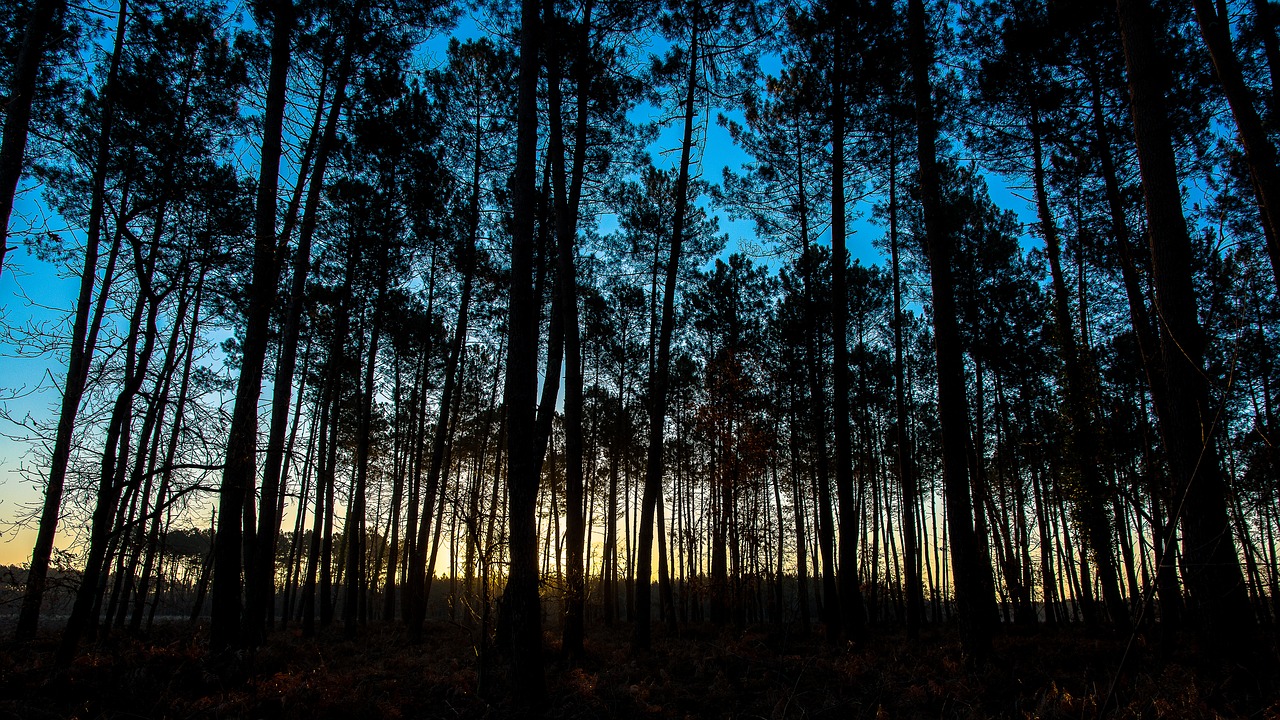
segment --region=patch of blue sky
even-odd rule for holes
[[[83,233],[46,204],[41,187],[27,179],[16,200],[10,241],[18,246],[8,255],[0,284],[0,313],[5,327],[38,329],[47,336],[66,338],[70,333],[71,308],[79,286],[77,256],[58,263],[35,257],[30,240],[38,234],[53,232],[62,236],[69,249],[83,246]],[[56,418],[65,352],[34,353],[20,343],[21,332],[9,331],[0,341],[0,404],[9,420],[0,420],[0,518],[11,517],[16,506],[39,502],[38,472],[33,476],[23,465],[37,436],[28,423],[30,418],[48,424]],[[698,133],[691,172],[710,183],[721,184],[725,170],[740,173],[753,159],[716,119],[721,114],[741,122],[741,111],[731,107],[705,107],[698,118]],[[717,217],[728,242],[720,257],[742,251],[775,271],[793,259],[759,237],[753,221],[734,218],[704,194],[695,202]],[[473,11],[461,14],[455,25],[424,38],[413,59],[410,76],[439,68],[446,60],[450,39],[464,40],[490,36],[497,31]],[[669,170],[678,166],[683,127],[676,112],[644,103],[633,108],[627,116],[636,123],[660,123],[659,131],[645,149],[655,166]],[[849,206],[849,246],[852,257],[865,264],[882,264],[885,256],[876,244],[886,231],[871,219],[871,207],[881,198],[874,189]],[[1036,242],[1028,231],[1033,220],[1029,204],[1010,179],[984,171],[993,201],[999,206],[1016,211],[1023,222],[1025,246]],[[25,562],[32,540],[29,533],[0,535],[0,563]],[[251,177],[257,167],[258,139],[251,134],[236,142],[232,152],[242,177]],[[293,101],[288,120],[292,135],[307,133],[315,111],[313,98]],[[282,199],[287,197],[298,174],[298,141],[287,152],[282,172]],[[605,234],[618,230],[617,217],[606,209],[596,217],[596,231]],[[781,59],[772,53],[759,59],[763,73],[777,75],[782,69]],[[637,58],[663,50],[665,41],[656,34],[648,38],[648,47],[634,49]],[[226,364],[220,351],[207,361],[220,368]],[[830,245],[830,229],[825,227],[816,242]],[[216,329],[215,343],[230,336],[229,328]],[[244,108],[246,114],[257,112],[251,92]],[[270,398],[269,382],[262,397]],[[250,22],[242,15],[236,23]]]

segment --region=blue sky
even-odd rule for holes
[[[4,324],[10,328],[39,328],[55,334],[69,332],[69,312],[80,283],[71,270],[38,259],[27,250],[26,241],[32,232],[53,231],[72,237],[75,232],[43,203],[40,188],[25,182],[15,204],[10,245],[15,247],[7,257],[0,283],[0,302]],[[0,521],[11,519],[21,505],[39,503],[42,492],[21,471],[34,436],[22,423],[29,417],[48,423],[54,421],[65,360],[62,355],[42,354],[28,357],[11,332],[7,338],[0,338],[0,405],[15,422],[0,418]],[[731,111],[714,107],[701,119],[708,125],[695,172],[714,184],[719,182],[725,168],[737,171],[751,159],[715,120],[718,113]],[[853,257],[868,265],[882,262],[882,254],[871,245],[884,231],[867,220],[870,206],[853,208],[849,246]],[[27,562],[34,539],[34,532],[13,533],[0,523],[0,564]],[[679,146],[681,130],[679,122],[670,122],[648,149],[657,167],[670,168],[678,161],[678,153],[669,151]],[[988,176],[992,197],[998,205],[1016,211],[1026,224],[1030,219],[1030,204],[1015,195],[1000,177]],[[730,219],[719,211],[721,229],[729,236],[725,255],[756,238],[752,222]],[[422,65],[442,63],[450,34],[442,34],[425,43],[420,55]],[[464,39],[483,33],[472,18],[464,16],[452,36]],[[633,121],[655,120],[653,108],[641,107],[632,112]],[[777,59],[766,58],[765,69],[776,71]],[[604,230],[614,223],[609,215],[599,219]],[[253,148],[249,148],[242,160],[251,168]],[[762,259],[777,268],[778,259]],[[829,234],[819,240],[828,244]]]

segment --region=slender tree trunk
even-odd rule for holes
[[[729,477],[727,443],[723,438],[728,434],[717,428],[716,433],[719,437],[713,450],[711,470],[709,474],[710,506],[707,512],[708,521],[712,526],[710,536],[712,546],[710,551],[709,616],[711,623],[721,627],[728,621],[728,525],[726,518],[728,488],[733,481]]]
[[[367,488],[377,359],[378,348],[383,320],[383,308],[386,290],[382,284],[375,301],[373,311],[374,315],[365,367],[364,387],[360,400],[360,418],[357,440],[356,475],[346,524],[348,579],[346,586],[343,619],[345,636],[349,639],[354,639],[357,632],[357,619],[358,607],[362,604],[361,583],[363,579],[362,567],[365,559],[367,538],[365,530],[366,501],[365,496]],[[384,259],[378,266],[385,272],[387,250],[383,247]]]
[[[484,432],[471,483],[468,524],[469,534],[469,541],[467,545],[466,571],[467,588],[470,593],[475,594],[473,583],[477,557],[487,567],[485,556],[491,544],[490,539],[481,535],[484,528],[484,519],[481,513],[480,492],[484,479],[490,436],[489,428],[493,426],[496,416],[500,374],[502,366],[501,361],[495,360],[490,383],[491,391],[484,417]],[[502,436],[499,430],[498,445],[496,453],[500,458]],[[500,345],[494,358],[502,357],[504,346]],[[497,479],[495,476],[495,493]]]
[[[256,471],[257,409],[269,336],[270,313],[276,298],[276,223],[278,182],[294,13],[292,0],[275,0],[271,4],[272,35],[269,72],[254,225],[255,239],[252,277],[248,290],[249,302],[239,378],[229,434],[219,502],[219,544],[214,567],[210,637],[210,650],[216,654],[240,644],[258,644],[254,631],[242,636],[241,613],[242,542],[241,518],[246,498],[252,495]],[[257,623],[249,622],[251,631]]]
[[[1181,518],[1186,562],[1185,583],[1204,638],[1224,656],[1252,648],[1255,621],[1250,609],[1226,505],[1227,482],[1215,442],[1221,423],[1211,403],[1203,356],[1206,343],[1199,323],[1191,271],[1192,249],[1182,208],[1176,161],[1164,102],[1159,50],[1155,46],[1151,10],[1146,0],[1118,0],[1117,6],[1128,74],[1132,117],[1145,198],[1164,369],[1169,388],[1167,418],[1161,420],[1175,489],[1174,519]]]
[[[188,623],[194,626],[202,613],[211,577],[216,547],[216,534],[217,520],[216,511],[211,520],[209,531],[210,545],[209,551],[201,565],[200,574],[196,584],[196,593]]]
[[[778,468],[779,458],[775,457],[770,462],[770,477],[773,493],[776,527],[774,540],[777,545],[771,549],[776,553],[770,566],[773,573],[772,583],[773,587],[771,620],[779,626],[785,626],[785,596],[783,587],[785,548],[785,525]],[[781,397],[781,388],[774,387],[775,391]]]
[[[342,420],[341,411],[344,399],[344,381],[342,368],[345,363],[345,357],[348,328],[347,298],[343,298],[338,307],[339,319],[329,353],[329,378],[331,398],[327,454],[323,461],[319,482],[324,484],[324,502],[319,521],[321,529],[319,564],[319,621],[322,628],[328,627],[332,620],[334,606],[333,586],[334,582],[333,561],[333,522],[335,513],[338,446],[340,437],[339,426]],[[343,294],[348,292],[355,261],[349,259]]]
[[[656,505],[661,501],[663,468],[663,439],[668,399],[671,338],[674,330],[674,303],[688,208],[689,172],[692,147],[700,47],[698,12],[695,5],[691,21],[691,39],[687,61],[688,82],[684,102],[684,129],[672,224],[671,251],[667,262],[656,364],[650,384],[649,397],[650,422],[645,477],[637,542],[637,559],[634,577],[636,590],[634,627],[632,646],[634,650],[647,650],[651,643],[651,595],[649,590],[652,571],[653,536]]]
[[[808,635],[811,623],[807,542],[806,511],[800,478],[802,471],[799,455],[800,438],[795,433],[801,422],[795,408],[798,403],[798,392],[793,384],[790,395],[791,415],[789,424],[790,476],[790,488],[796,536],[797,588],[797,602],[801,626],[800,631],[802,636]]]
[[[108,426],[91,524],[88,557],[72,610],[57,653],[59,665],[70,662],[82,636],[96,624],[101,584],[106,578],[104,571],[109,555],[109,546],[117,535],[119,523],[113,523],[124,486],[124,472],[128,461],[133,403],[146,377],[158,330],[156,321],[161,297],[153,288],[154,264],[160,233],[159,225],[152,241],[150,258],[144,258],[136,238],[134,253],[139,285],[138,297],[130,324],[124,383],[115,401]],[[142,348],[137,346],[141,336]]]
[[[435,569],[443,528],[443,520],[444,510],[447,500],[448,475],[452,466],[451,457],[459,419],[461,413],[456,411],[452,415],[447,433],[446,449],[442,474],[435,513],[430,550],[426,560],[424,577],[425,583],[422,595],[422,605],[425,609],[429,603],[430,594],[435,575]],[[465,367],[461,367],[458,372],[465,378]]]
[[[134,536],[132,551],[125,569],[117,574],[106,615],[104,630],[112,625],[123,628],[127,612],[129,596],[134,592],[134,581],[149,537],[147,519],[154,513],[158,523],[163,492],[157,498],[154,512],[151,506],[152,489],[155,484],[156,466],[160,459],[159,447],[163,433],[174,375],[178,367],[180,342],[188,308],[194,295],[189,274],[185,274],[179,292],[179,299],[172,326],[139,437],[139,448],[136,452],[130,485],[141,502],[141,507],[132,524],[137,527],[120,527],[117,532],[122,548],[120,555],[122,560],[128,545],[125,539],[131,531]],[[139,591],[139,598],[146,596],[144,589]]]
[[[983,566],[978,538],[974,532],[970,488],[973,451],[968,428],[969,416],[961,342],[958,329],[952,261],[954,241],[946,225],[936,153],[936,125],[929,74],[934,61],[931,41],[926,35],[926,18],[923,0],[910,0],[908,7],[909,40],[918,131],[918,155],[921,197],[933,295],[933,309],[938,377],[938,407],[941,429],[943,477],[956,601],[960,615],[962,645],[966,653],[979,658],[990,653],[991,619],[995,612],[989,566]]]
[[[900,261],[898,230],[896,135],[890,137],[890,243],[893,286],[894,321],[894,370],[897,458],[900,484],[902,489],[902,525],[906,594],[906,626],[911,637],[917,637],[922,620],[924,603],[921,579],[921,552],[916,530],[916,502],[919,495],[912,455],[907,412],[904,349],[904,327],[905,319],[902,308]]]
[[[1093,80],[1093,123],[1096,136],[1097,152],[1104,181],[1111,226],[1133,327],[1161,437],[1167,444],[1160,418],[1168,416],[1167,386],[1159,353],[1159,342],[1148,313],[1135,259],[1131,247],[1123,200],[1103,115],[1100,84],[1095,76]],[[1176,582],[1157,582],[1160,599],[1162,631],[1170,636],[1180,623],[1182,601],[1181,589]],[[1159,555],[1164,539],[1153,536],[1153,546]],[[1161,569],[1156,575],[1167,579],[1170,573]],[[1154,528],[1158,535],[1164,531],[1158,523]]]
[[[806,360],[812,417],[811,422],[816,454],[811,463],[817,468],[813,478],[817,491],[816,511],[818,518],[816,526],[820,560],[822,564],[822,590],[819,610],[826,627],[827,640],[834,643],[839,639],[841,619],[835,599],[838,595],[835,573],[834,538],[834,524],[830,494],[829,469],[827,450],[825,395],[820,369],[821,347],[821,326],[817,300],[818,259],[810,242],[810,237],[803,158],[799,162],[799,221],[801,234],[804,300],[807,315]],[[806,602],[804,611],[807,627],[808,611]]]
[[[508,339],[504,402],[506,408],[508,443],[507,469],[510,570],[503,608],[510,616],[513,690],[523,703],[540,709],[545,697],[545,682],[541,656],[542,639],[537,552],[537,522],[536,511],[540,470],[536,455],[535,416],[537,382],[538,326],[532,281],[534,258],[535,183],[538,126],[537,99],[541,29],[537,0],[522,0],[521,11],[519,87],[517,105],[517,139],[515,172],[511,183],[513,222],[510,283],[508,303]]]
[[[320,428],[318,407],[324,394],[317,389],[316,398],[316,408],[312,411],[306,443],[306,451],[299,474],[299,496],[288,560],[288,566],[280,618],[280,628],[285,629],[297,613],[300,584],[303,569],[302,562],[304,550],[303,540],[307,522],[307,506],[312,501],[310,478],[314,476],[313,468],[316,455],[316,442]],[[300,387],[295,410],[294,433],[301,421],[301,410],[304,393]],[[310,365],[311,339],[309,338],[304,357],[302,376],[306,377]]]
[[[333,389],[335,382],[331,377],[327,377],[320,390],[318,429],[320,433],[317,452],[316,492],[311,535],[309,543],[305,576],[299,605],[304,637],[314,636],[317,575],[319,570],[322,538],[326,501],[326,473],[329,444],[336,441],[331,430],[330,415],[334,408]],[[329,373],[335,372],[331,363]]]
[[[404,569],[402,579],[403,593],[401,615],[406,625],[412,628],[416,611],[414,599],[416,588],[422,587],[421,566],[418,562],[418,541],[419,511],[422,501],[422,469],[426,452],[427,403],[428,395],[426,391],[433,352],[429,347],[422,355],[418,368],[420,388],[416,408],[418,414],[409,477],[408,506],[405,527]],[[428,304],[426,316],[429,322],[433,321],[434,315],[437,251],[433,244],[428,283]]]
[[[1159,409],[1167,406],[1165,384],[1158,358],[1158,340],[1145,304],[1144,295],[1130,241],[1130,234],[1126,218],[1126,211],[1104,118],[1100,82],[1094,77],[1092,96],[1096,152],[1103,177],[1110,223],[1133,327],[1154,405]],[[1157,418],[1165,414],[1165,410],[1157,410]]]
[[[438,416],[432,440],[431,453],[421,505],[423,509],[410,562],[407,604],[410,635],[415,642],[419,639],[426,611],[426,566],[432,509],[438,492],[447,450],[447,436],[457,400],[458,371],[464,350],[474,283],[476,243],[479,230],[480,206],[480,175],[481,159],[478,141],[479,125],[476,125],[477,145],[474,150],[470,226],[468,239],[462,250],[461,266],[464,274],[455,329],[447,359]]]
[[[830,115],[832,137],[831,220],[832,250],[831,268],[832,284],[831,304],[834,354],[833,367],[833,397],[836,489],[838,508],[838,535],[839,571],[838,576],[839,608],[844,632],[857,642],[864,638],[866,615],[858,573],[858,540],[860,535],[854,489],[852,448],[853,430],[849,405],[848,298],[848,254],[846,244],[845,153],[845,126],[846,104],[844,80],[844,13],[838,9],[844,4],[833,1],[829,6],[834,27],[834,44]]]
[[[3,127],[3,139],[0,143],[0,274],[9,249],[7,245],[9,223],[19,181],[21,177],[34,97],[47,41],[56,34],[66,10],[66,0],[36,0],[30,12],[22,43],[14,65],[5,109],[6,115]],[[121,16],[125,13],[122,5]]]
[[[42,511],[16,631],[16,639],[22,643],[35,638],[60,514],[76,418],[86,386],[102,312],[98,312],[91,329],[90,316],[106,202],[106,180],[111,152],[116,96],[119,92],[119,68],[123,51],[128,9],[127,0],[121,3],[108,76],[101,98],[101,123],[91,185],[91,194],[84,260],[73,324],[67,371]],[[114,266],[115,252],[113,248],[98,296],[99,307],[104,304],[110,288]],[[6,120],[4,147],[0,154],[8,151],[9,138],[8,123],[17,120],[11,114]],[[12,194],[0,183],[0,197],[7,197],[11,209]],[[9,213],[4,211],[0,232],[7,233]],[[57,1],[41,0],[42,5],[58,5]],[[20,175],[22,160],[18,157],[16,171]],[[121,232],[117,227],[117,244]],[[12,182],[16,189],[17,175]]]
[[[610,451],[608,502],[602,564],[602,592],[604,623],[606,627],[611,627],[616,619],[617,609],[617,544],[618,491],[621,444],[618,437]],[[619,403],[618,418],[617,422],[621,424],[621,403]]]
[[[559,399],[560,384],[564,355],[564,314],[561,308],[563,294],[560,277],[557,275],[553,284],[548,326],[547,359],[544,373],[540,399],[535,417],[536,439],[536,459],[541,469],[545,461],[547,450],[553,431],[553,422],[556,404]],[[540,260],[550,263],[550,252],[545,255],[540,255]],[[535,291],[535,298],[542,298],[541,292]],[[554,225],[548,217],[548,225]]]
[[[280,340],[280,354],[273,386],[272,409],[263,470],[262,498],[255,539],[256,560],[246,569],[245,608],[245,635],[255,644],[264,641],[274,606],[274,565],[280,518],[274,511],[280,492],[280,481],[285,460],[285,444],[307,279],[310,269],[312,243],[328,161],[336,141],[337,127],[345,100],[345,91],[350,71],[350,44],[345,42],[334,95],[316,153],[314,170],[310,177],[293,267],[286,317]]]
[[[159,591],[159,567],[155,566],[161,531],[161,511],[165,510],[172,479],[172,468],[176,457],[178,445],[184,425],[184,414],[190,386],[190,378],[194,357],[196,341],[200,325],[200,312],[203,295],[204,271],[202,268],[195,287],[191,321],[189,325],[184,351],[183,369],[175,409],[175,414],[162,468],[162,475],[157,496],[155,513],[146,545],[147,549],[142,573],[130,623],[130,632],[136,633],[140,630],[145,601],[154,567],[157,575],[157,595]],[[164,558],[161,551],[160,562]]]
[[[582,655],[585,584],[583,569],[584,516],[583,497],[583,379],[576,269],[576,228],[581,185],[585,167],[587,115],[588,111],[590,40],[592,1],[588,0],[583,7],[581,55],[578,59],[577,120],[571,191],[566,186],[560,83],[561,61],[557,44],[550,45],[549,78],[549,136],[555,204],[558,268],[564,349],[565,383],[564,412],[566,474],[565,479],[567,583],[565,593],[565,616],[562,631],[562,652],[572,662]],[[551,3],[547,3],[547,20],[554,21]]]
[[[1106,484],[1101,472],[1101,430],[1095,417],[1096,401],[1092,395],[1088,378],[1091,373],[1087,349],[1080,347],[1071,321],[1057,225],[1050,208],[1046,187],[1044,162],[1038,111],[1033,102],[1030,130],[1033,147],[1033,180],[1038,216],[1049,262],[1053,295],[1053,315],[1064,368],[1063,404],[1068,427],[1068,453],[1075,465],[1074,481],[1079,485],[1072,498],[1075,518],[1082,528],[1097,565],[1107,611],[1117,633],[1123,635],[1129,632],[1131,624],[1119,585],[1112,528],[1106,508]]]
[[[1251,91],[1246,83],[1242,66],[1231,44],[1229,17],[1225,12],[1226,4],[1219,6],[1210,0],[1192,0],[1202,35],[1209,50],[1216,74],[1232,111],[1258,199],[1263,223],[1266,228],[1266,246],[1273,270],[1274,279],[1280,284],[1280,168],[1277,164],[1277,153],[1260,114],[1254,105]],[[1264,42],[1268,34],[1272,48],[1275,43],[1274,31],[1268,32],[1264,28]]]
[[[409,439],[399,435],[396,442],[399,446],[397,467],[394,472],[387,540],[389,544],[387,555],[387,568],[383,588],[382,620],[389,623],[395,620],[396,576],[400,551],[399,538],[400,519],[405,487],[412,458],[412,429],[416,428],[417,424],[411,413],[407,420],[410,426]],[[408,404],[412,406],[416,404],[416,398],[422,387],[416,377]],[[398,390],[401,384],[401,365],[397,357],[396,385]],[[397,392],[395,415],[401,418],[400,393]]]

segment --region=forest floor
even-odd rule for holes
[[[980,663],[964,662],[953,629],[933,629],[910,641],[902,632],[875,631],[863,644],[832,647],[819,636],[798,637],[767,627],[720,631],[694,627],[677,638],[657,635],[651,652],[634,656],[629,649],[629,626],[597,627],[588,632],[585,661],[573,668],[558,659],[558,636],[547,632],[548,718],[1079,718],[1118,717],[1147,718],[1280,717],[1279,676],[1208,661],[1187,643],[1160,653],[1140,641],[1133,644],[1121,669],[1126,640],[1068,630],[996,637],[992,659]],[[503,660],[494,658],[482,686],[474,631],[453,623],[429,623],[422,644],[410,644],[399,626],[370,624],[355,642],[342,639],[339,628],[317,639],[305,639],[294,629],[274,633],[267,645],[252,654],[214,660],[207,655],[207,633],[180,625],[160,628],[147,640],[118,635],[86,648],[69,668],[51,670],[53,636],[29,649],[0,644],[0,718],[369,718],[499,718],[525,715],[529,706],[504,694]]]

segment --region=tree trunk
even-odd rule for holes
[[[209,531],[210,547],[208,554],[201,564],[200,574],[196,584],[196,596],[192,606],[192,610],[189,619],[189,624],[194,626],[202,612],[211,576],[216,548],[216,514],[211,520]]]
[[[90,328],[90,318],[105,208],[105,190],[115,109],[115,98],[119,91],[119,68],[123,51],[128,8],[127,1],[122,2],[118,16],[114,45],[106,83],[101,97],[102,115],[93,173],[85,253],[72,331],[67,371],[42,511],[16,631],[16,640],[26,642],[35,638],[60,513],[76,418],[85,389],[105,303],[111,282],[122,229],[117,228],[116,238],[98,297],[99,309]],[[7,232],[8,216],[6,211],[0,232]],[[6,119],[5,144],[9,142],[7,124],[12,117]],[[21,158],[17,169],[20,175]]]
[[[255,545],[256,559],[246,570],[245,607],[245,635],[255,644],[263,641],[274,609],[274,565],[280,518],[274,511],[280,491],[280,480],[285,460],[285,444],[306,285],[311,263],[311,248],[328,160],[336,141],[337,127],[345,100],[345,91],[350,69],[350,51],[347,43],[344,48],[333,99],[316,154],[314,171],[310,177],[298,242],[295,252],[288,307],[280,340],[280,354],[273,386],[271,419],[263,470],[262,501],[259,512]]]
[[[943,479],[946,499],[956,603],[959,611],[962,647],[968,655],[980,657],[989,654],[994,612],[990,567],[983,565],[977,536],[974,531],[969,479],[973,460],[961,341],[958,330],[952,262],[953,242],[942,205],[936,150],[936,125],[929,74],[934,61],[931,42],[926,35],[926,17],[922,0],[910,0],[908,7],[909,40],[918,131],[919,182],[933,295],[933,309],[938,380],[938,410],[941,428]]]
[[[5,109],[6,113],[3,129],[3,139],[0,143],[0,274],[9,249],[7,245],[9,223],[17,189],[22,172],[32,107],[47,40],[56,34],[66,7],[66,0],[36,0],[30,12],[22,43],[14,65]],[[119,15],[123,18],[125,11],[123,4]],[[116,63],[113,55],[113,68]]]
[[[346,523],[348,581],[346,585],[343,620],[345,637],[352,640],[356,636],[358,606],[362,604],[361,584],[364,576],[362,570],[365,561],[367,536],[365,530],[366,503],[365,498],[368,474],[378,348],[383,320],[383,305],[385,301],[385,285],[381,285],[373,309],[374,316],[365,368],[364,387],[360,399],[360,418],[357,438],[356,475]],[[385,246],[382,250],[384,257],[378,267],[386,272]]]
[[[1199,324],[1191,270],[1192,248],[1182,208],[1176,161],[1164,102],[1159,50],[1155,46],[1151,10],[1146,0],[1118,0],[1117,7],[1129,81],[1132,117],[1146,205],[1164,374],[1169,387],[1167,417],[1161,421],[1175,490],[1174,520],[1181,516],[1186,564],[1185,583],[1204,638],[1224,656],[1244,652],[1254,644],[1254,617],[1251,613],[1226,506],[1226,481],[1215,439],[1219,432],[1216,409],[1211,406],[1203,356],[1206,341]]]
[[[153,569],[159,576],[159,568],[154,565],[161,532],[161,512],[165,509],[172,476],[172,470],[184,422],[184,415],[189,389],[197,335],[200,325],[200,312],[203,295],[204,269],[202,269],[196,284],[191,320],[183,353],[183,369],[175,409],[175,414],[163,464],[162,475],[157,496],[155,513],[146,545],[147,549],[129,628],[134,634],[140,630],[143,611]],[[157,577],[157,595],[159,592],[159,577]]]
[[[1272,265],[1274,279],[1280,284],[1280,168],[1277,164],[1277,153],[1261,117],[1253,103],[1252,93],[1245,80],[1242,66],[1231,44],[1229,17],[1209,0],[1193,0],[1196,16],[1217,75],[1234,117],[1259,203],[1262,222],[1266,228],[1266,248]],[[1264,31],[1274,45],[1274,33]]]
[[[130,531],[134,536],[133,545],[126,568],[117,574],[103,627],[123,627],[127,613],[129,596],[134,592],[134,582],[145,548],[149,548],[147,519],[153,514],[158,523],[163,493],[158,496],[154,510],[151,505],[152,489],[155,484],[156,466],[160,459],[159,447],[163,433],[174,375],[178,367],[181,330],[194,293],[191,289],[190,273],[184,275],[169,337],[139,435],[139,443],[129,484],[141,502],[141,509],[134,517],[130,527],[121,526],[116,533],[122,546],[121,560],[129,546],[125,538]],[[139,590],[139,598],[145,597],[145,590]],[[149,549],[146,555],[154,555]]]
[[[318,519],[321,529],[319,552],[319,621],[322,628],[327,627],[332,620],[334,599],[331,589],[334,583],[333,562],[333,524],[336,501],[336,483],[338,448],[340,439],[339,426],[342,420],[342,409],[344,393],[342,370],[344,362],[348,328],[348,314],[344,300],[338,307],[339,317],[329,354],[330,408],[327,455],[322,462],[319,482],[324,484],[324,503]],[[349,286],[354,262],[349,261],[344,287]]]
[[[90,530],[90,542],[88,556],[72,610],[57,653],[58,664],[70,663],[81,637],[96,623],[100,582],[105,581],[104,568],[108,558],[108,548],[118,529],[113,521],[124,485],[124,472],[128,460],[133,402],[146,377],[158,330],[156,321],[161,297],[152,286],[162,221],[157,220],[157,228],[152,240],[150,257],[144,258],[137,238],[133,238],[135,263],[139,284],[139,293],[130,323],[124,382],[114,403],[107,431]],[[138,349],[138,340],[141,335],[142,347]]]
[[[425,485],[420,503],[423,510],[416,529],[417,535],[410,561],[406,603],[409,616],[410,639],[419,640],[426,612],[427,554],[431,523],[431,513],[440,485],[447,449],[447,436],[457,400],[458,372],[464,350],[474,284],[476,253],[480,214],[480,179],[481,159],[479,143],[480,128],[477,120],[473,165],[470,228],[460,258],[463,280],[454,333],[446,362],[444,386],[442,390],[438,416],[432,438],[431,453]]]
[[[860,534],[853,478],[852,440],[853,434],[849,404],[848,307],[848,255],[846,246],[845,151],[845,126],[846,104],[844,80],[844,14],[836,9],[844,3],[834,2],[828,4],[833,16],[830,20],[834,26],[834,44],[830,115],[832,127],[831,191],[832,281],[831,305],[834,353],[833,368],[833,397],[836,489],[838,508],[838,544],[839,562],[838,585],[841,627],[854,641],[861,641],[865,635],[866,615],[858,574],[858,541]]]
[[[806,510],[800,481],[801,467],[799,456],[799,439],[795,431],[800,425],[799,415],[794,409],[797,403],[798,393],[793,384],[790,396],[792,410],[789,424],[790,474],[790,491],[792,503],[796,537],[797,587],[797,601],[800,623],[800,633],[803,637],[808,634],[811,623],[807,543],[808,539],[806,528]]]
[[[549,152],[552,164],[558,267],[564,350],[565,390],[564,402],[566,542],[567,579],[565,594],[565,616],[562,631],[562,653],[572,662],[582,655],[585,584],[583,566],[585,509],[583,505],[584,461],[582,420],[583,398],[583,379],[576,269],[576,229],[581,185],[585,167],[588,96],[591,81],[589,73],[590,39],[592,1],[588,0],[583,5],[582,32],[577,83],[577,120],[571,191],[566,188],[560,81],[562,61],[556,43],[550,47],[549,73]],[[547,2],[547,21],[555,22],[551,4]]]
[[[894,366],[897,459],[900,483],[902,491],[902,524],[906,601],[906,624],[909,636],[914,638],[918,635],[923,616],[923,590],[921,580],[921,551],[916,529],[916,501],[920,494],[915,476],[907,414],[904,350],[904,323],[898,230],[896,135],[890,137],[890,246],[893,284],[894,324]]]
[[[303,636],[310,637],[314,636],[317,586],[317,578],[319,570],[327,488],[325,478],[327,471],[330,444],[336,442],[330,419],[331,413],[336,413],[335,392],[335,381],[327,374],[320,390],[318,429],[320,433],[317,452],[316,490],[311,535],[309,542],[305,575],[299,603]],[[335,372],[331,362],[329,373]]]
[[[213,572],[210,650],[216,654],[241,644],[257,644],[254,635],[242,636],[241,615],[242,512],[246,498],[252,494],[256,471],[257,409],[269,336],[270,314],[276,298],[276,221],[279,172],[294,10],[291,0],[275,0],[271,5],[272,32],[269,77],[265,101],[265,115],[254,223],[254,255],[240,371],[227,446],[219,503],[219,541]]]
[[[508,452],[507,467],[510,573],[504,597],[504,610],[510,617],[513,690],[522,702],[535,709],[541,707],[545,698],[545,682],[541,656],[542,639],[537,550],[537,522],[536,511],[540,470],[536,455],[535,414],[537,382],[538,326],[532,281],[534,253],[535,182],[538,126],[537,95],[541,33],[537,0],[522,0],[521,11],[519,89],[518,93],[516,165],[511,185],[513,222],[508,313],[508,347],[504,397],[507,417]]]
[[[1068,428],[1068,455],[1074,463],[1077,492],[1073,493],[1073,508],[1076,521],[1082,528],[1097,565],[1107,611],[1117,633],[1124,636],[1131,630],[1131,623],[1119,584],[1112,528],[1106,506],[1108,490],[1101,471],[1101,430],[1095,417],[1096,401],[1088,378],[1093,375],[1087,349],[1079,346],[1070,315],[1066,284],[1061,261],[1061,246],[1056,222],[1052,215],[1046,190],[1044,160],[1038,111],[1033,102],[1032,117],[1029,128],[1033,147],[1033,179],[1037,212],[1050,266],[1054,325],[1064,367],[1063,406]]]
[[[410,427],[407,438],[397,435],[397,463],[393,475],[393,484],[387,538],[389,545],[387,553],[387,568],[383,586],[382,621],[390,623],[395,619],[396,575],[400,550],[399,539],[400,520],[405,488],[412,461],[413,451],[411,444],[413,440],[413,432],[419,426],[411,411],[407,420]],[[402,380],[400,360],[397,356],[396,384],[397,390],[395,417],[400,418],[402,412],[400,390]],[[411,407],[416,406],[416,400],[423,388],[423,384],[419,382],[419,374],[415,373],[413,389],[407,403]]]
[[[319,409],[313,409],[310,419],[305,451],[299,475],[299,491],[292,538],[288,555],[284,597],[281,605],[280,628],[285,629],[296,612],[304,546],[302,541],[306,527],[308,502],[312,502],[310,495],[311,483],[309,479],[314,475],[313,471],[317,439],[319,430]],[[289,442],[290,448],[285,455],[291,455],[298,427],[302,420],[302,408],[304,393],[300,388],[294,410],[294,425]],[[306,379],[310,366],[311,341],[310,337],[304,354],[302,376]],[[316,392],[316,408],[322,400],[322,392]]]
[[[657,503],[662,502],[663,439],[668,399],[671,338],[674,330],[674,303],[688,207],[689,171],[692,148],[699,59],[699,18],[695,5],[691,19],[691,39],[688,55],[688,78],[684,108],[684,127],[672,222],[671,251],[667,263],[657,353],[657,362],[651,379],[648,399],[650,420],[645,476],[637,541],[637,558],[634,576],[635,590],[635,622],[632,643],[633,650],[647,650],[651,643],[651,594],[649,590],[651,582],[654,523]]]

